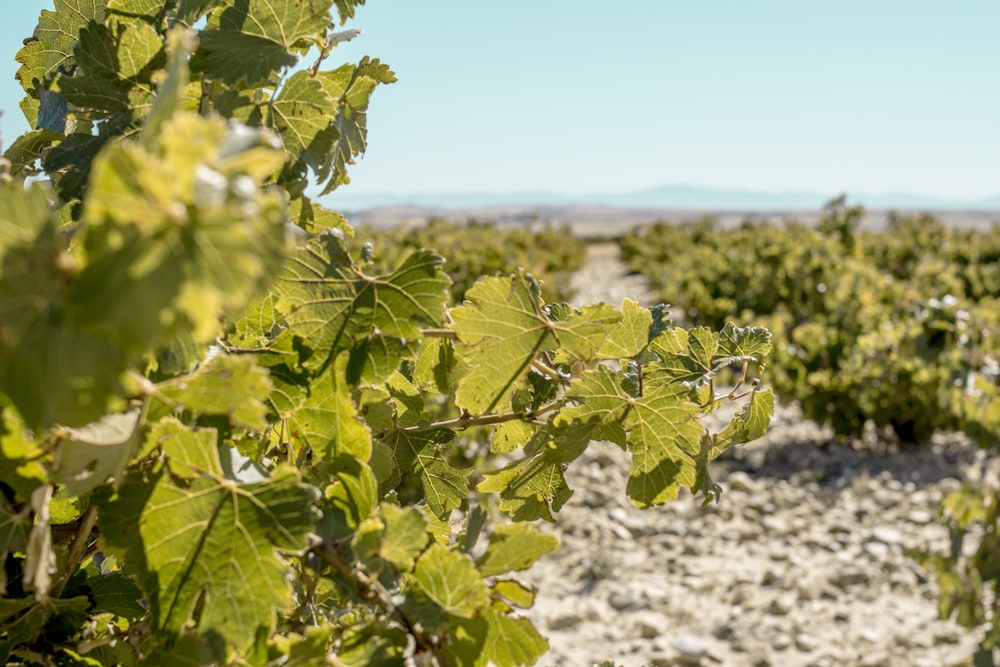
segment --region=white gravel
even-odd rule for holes
[[[935,522],[938,501],[966,475],[995,465],[985,454],[958,437],[940,437],[933,447],[907,452],[891,452],[875,438],[853,446],[835,443],[830,433],[801,418],[795,406],[779,406],[771,430],[763,440],[736,449],[717,463],[714,477],[726,490],[719,504],[704,508],[688,494],[661,508],[636,510],[624,495],[629,456],[610,443],[595,443],[566,473],[575,494],[548,529],[559,536],[563,546],[525,574],[540,591],[535,606],[528,614],[552,646],[539,665],[588,665],[607,659],[625,667],[677,665],[791,667],[912,665],[930,667],[969,665],[981,634],[937,619],[937,587],[904,553],[908,548],[947,546],[947,531]],[[619,306],[625,295],[648,305],[651,295],[641,278],[627,275],[613,243],[590,245],[587,264],[576,276],[577,304],[603,301]]]

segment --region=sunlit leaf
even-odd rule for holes
[[[647,346],[650,328],[652,324],[652,315],[649,311],[630,299],[624,299],[622,306],[622,319],[608,329],[608,334],[597,353],[598,358],[615,359],[630,358],[635,356]]]
[[[80,30],[92,20],[100,21],[104,19],[106,1],[102,0],[55,0],[54,11],[43,9],[33,36],[26,41],[24,47],[18,52],[16,59],[21,65],[16,74],[17,79],[29,94],[48,81],[59,71],[70,72],[75,64],[74,51]]]
[[[54,460],[54,468],[51,479],[62,486],[61,493],[71,496],[81,496],[111,478],[122,481],[124,471],[139,444],[138,425],[141,417],[139,409],[135,408],[126,413],[105,415],[97,422],[78,428],[67,428],[62,430],[63,437]]]
[[[527,524],[502,524],[497,526],[491,537],[486,553],[476,562],[482,576],[491,576],[528,568],[541,556],[558,548],[559,540],[555,535],[543,533],[534,526]]]
[[[398,470],[416,473],[422,483],[427,503],[432,512],[439,517],[445,517],[452,510],[460,506],[468,494],[468,477],[471,471],[456,469],[449,464],[444,455],[445,446],[455,439],[455,432],[448,429],[438,428],[433,430],[419,431],[410,431],[398,430],[392,432],[383,441],[392,450]]]
[[[488,592],[480,574],[469,556],[451,550],[439,544],[432,544],[417,562],[413,577],[415,584],[446,613],[461,618],[471,618],[483,609],[488,603]]]
[[[700,408],[687,400],[687,393],[684,386],[661,384],[651,387],[643,396],[635,397],[626,392],[610,369],[602,367],[594,371],[589,371],[573,384],[569,395],[581,405],[563,410],[557,418],[557,423],[575,422],[606,425],[617,422],[627,433],[627,446],[633,457],[627,489],[628,496],[640,507],[663,503],[676,496],[681,485],[690,486],[695,483],[695,461],[703,428],[694,418]]]
[[[328,234],[316,238],[292,256],[278,285],[282,297],[278,307],[287,314],[289,329],[282,335],[300,338],[313,353],[302,360],[309,369],[322,368],[332,354],[352,346],[354,342],[375,332],[403,338],[419,338],[421,326],[438,326],[443,318],[448,280],[441,270],[442,258],[427,251],[413,253],[394,273],[381,277],[366,277],[356,269],[339,240]]]
[[[265,402],[272,388],[267,372],[258,366],[252,357],[218,354],[191,374],[178,377],[158,384],[155,388],[156,393],[172,406],[181,406],[197,414],[227,416],[232,424],[259,431],[263,431],[267,427]]]
[[[332,459],[340,455],[349,455],[366,462],[371,454],[371,436],[368,427],[358,419],[357,409],[350,395],[350,390],[345,381],[347,355],[340,355],[333,367],[322,372],[312,380],[307,397],[300,407],[290,414],[288,421],[290,431],[287,435],[292,441],[307,445],[321,458]]]
[[[549,645],[528,619],[512,617],[499,611],[493,606],[485,611],[484,616],[488,624],[488,631],[482,653],[483,662],[502,667],[515,667],[534,664],[549,649]]]
[[[313,529],[314,520],[309,510],[314,498],[312,490],[302,485],[294,471],[279,468],[269,480],[253,484],[237,484],[219,475],[220,465],[203,439],[191,439],[175,428],[174,436],[163,441],[166,466],[141,478],[130,479],[114,497],[100,496],[97,500],[102,516],[102,537],[113,552],[123,553],[131,572],[135,573],[148,601],[154,632],[163,637],[167,647],[190,630],[216,632],[233,650],[246,648],[260,628],[273,629],[277,612],[290,606],[292,592],[286,577],[286,564],[277,554],[277,550],[298,551],[305,546],[307,532]]]
[[[524,383],[528,369],[539,353],[555,348],[560,342],[556,332],[560,326],[542,312],[539,296],[532,293],[524,276],[484,278],[466,293],[466,303],[451,310],[453,326],[465,349],[469,371],[460,379],[455,401],[459,406],[476,414],[486,413],[498,406],[509,403],[511,394]]]

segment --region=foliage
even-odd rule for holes
[[[479,277],[506,272],[512,267],[521,267],[541,283],[543,297],[548,301],[567,301],[573,296],[570,284],[571,274],[582,266],[585,253],[585,243],[573,236],[570,229],[545,226],[537,230],[524,227],[502,227],[496,223],[471,220],[461,225],[443,219],[433,219],[424,225],[410,227],[403,225],[389,229],[361,226],[355,229],[357,240],[371,244],[374,270],[386,270],[395,265],[413,250],[432,247],[448,259],[444,268],[452,282],[451,291],[454,303],[460,303],[468,290]]]
[[[867,422],[893,429],[903,442],[924,442],[938,429],[960,429],[984,443],[993,442],[1000,433],[1000,400],[998,372],[1000,320],[996,316],[998,231],[949,230],[928,215],[915,218],[893,217],[883,232],[865,232],[858,229],[862,211],[839,200],[831,202],[816,229],[792,222],[780,227],[750,220],[736,229],[723,229],[710,219],[677,226],[658,224],[623,238],[622,249],[632,268],[648,274],[662,297],[682,306],[691,322],[715,327],[728,320],[762,322],[774,332],[777,341],[768,374],[779,394],[799,401],[807,417],[831,425],[839,435],[858,436]]]
[[[612,440],[631,453],[630,498],[640,507],[664,503],[686,487],[710,500],[720,496],[707,465],[728,447],[760,436],[769,424],[774,398],[754,375],[772,344],[761,327],[675,328],[662,307],[594,305],[579,309],[544,301],[538,283],[525,272],[484,277],[466,290],[463,304],[450,308],[442,256],[422,248],[381,269],[351,247],[347,223],[304,195],[310,181],[322,192],[347,182],[346,167],[365,146],[365,110],[375,85],[393,81],[392,71],[374,59],[323,70],[334,45],[357,32],[332,32],[334,6],[342,23],[354,14],[355,0],[278,0],[253,4],[231,0],[59,0],[18,55],[25,113],[36,129],[12,143],[0,193],[0,480],[0,656],[7,665],[285,664],[400,665],[411,659],[446,665],[531,665],[548,645],[518,610],[532,606],[535,593],[515,577],[558,543],[529,521],[553,516],[572,494],[563,473],[595,438]],[[469,464],[459,432],[470,427],[494,428],[491,453]],[[699,420],[728,399],[743,404],[725,428],[713,434]],[[320,53],[313,66],[292,72],[291,66],[310,48]],[[718,375],[732,366],[740,372],[736,386],[723,389]],[[489,516],[490,495],[512,522]],[[26,175],[49,180],[25,188]]]
[[[1000,538],[1000,500],[995,489],[986,489],[969,483],[946,496],[941,506],[941,519],[949,527],[950,547],[948,553],[935,553],[918,549],[909,554],[935,575],[940,590],[939,613],[942,618],[954,617],[962,627],[972,628],[988,624],[974,661],[977,666],[988,667],[994,665],[994,654],[1000,646]]]

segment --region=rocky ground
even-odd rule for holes
[[[969,665],[980,634],[937,619],[935,584],[904,553],[908,548],[946,549],[947,533],[934,519],[939,501],[965,477],[994,473],[994,461],[959,437],[942,437],[930,448],[899,453],[873,437],[861,443],[839,444],[826,431],[803,419],[794,406],[779,406],[770,432],[763,440],[741,447],[719,462],[714,477],[726,490],[720,503],[703,509],[689,494],[663,507],[637,511],[625,498],[628,456],[612,444],[598,443],[568,470],[569,485],[577,491],[549,529],[560,536],[563,546],[527,573],[540,592],[530,616],[552,645],[539,664],[569,666],[612,660],[618,665],[789,666]],[[590,245],[587,266],[577,275],[578,301],[620,304],[624,296],[650,301],[642,279],[627,275],[613,244]]]

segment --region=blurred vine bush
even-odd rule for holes
[[[585,257],[585,242],[574,236],[568,227],[543,226],[540,230],[501,226],[494,222],[473,220],[457,223],[442,219],[432,219],[422,226],[402,226],[386,229],[368,226],[358,226],[355,231],[358,242],[372,243],[372,265],[375,270],[388,270],[416,249],[432,247],[447,258],[444,268],[452,282],[451,291],[453,302],[460,303],[477,278],[510,271],[510,267],[521,267],[541,283],[542,297],[547,301],[568,301],[573,295],[570,283],[572,273],[582,267]]]
[[[931,216],[890,216],[886,230],[860,231],[863,209],[831,201],[815,229],[793,222],[780,226],[751,221],[733,229],[723,229],[710,218],[679,225],[658,224],[629,234],[621,240],[623,254],[633,270],[647,274],[662,298],[682,306],[689,323],[712,325],[721,321],[756,322],[768,326],[776,337],[767,374],[781,396],[799,401],[806,417],[831,426],[840,436],[860,436],[867,422],[892,429],[903,443],[924,443],[938,430],[961,430],[984,447],[997,447],[1000,436],[1000,228],[953,230]],[[939,613],[969,628],[987,627],[974,663],[978,667],[993,666],[1000,643],[1000,497],[985,478],[951,493],[941,504],[941,520],[949,527],[951,549],[944,554],[918,549],[909,554],[936,577],[940,592]]]
[[[760,437],[769,424],[774,398],[754,374],[771,348],[769,331],[757,326],[682,329],[669,324],[665,307],[591,305],[580,309],[544,300],[538,283],[522,270],[482,278],[465,288],[463,303],[451,307],[442,256],[420,248],[380,269],[352,244],[350,225],[309,197],[348,183],[346,168],[366,146],[366,107],[375,88],[395,78],[378,59],[326,69],[335,45],[359,33],[335,28],[352,18],[359,0],[58,0],[17,55],[24,113],[34,129],[9,145],[0,181],[0,660],[10,665],[402,665],[408,661],[455,666],[534,664],[547,642],[518,611],[531,606],[536,592],[515,577],[558,543],[530,522],[553,517],[572,494],[563,473],[594,439],[612,440],[632,455],[627,494],[640,507],[665,503],[687,488],[709,501],[720,496],[708,464],[730,446]],[[468,428],[493,428],[489,454],[469,464],[458,434]],[[719,432],[709,432],[700,419],[730,399],[742,406]],[[718,387],[717,373],[740,368],[737,386]],[[293,67],[307,54],[316,58],[303,69]]]
[[[995,442],[1000,433],[1000,399],[998,370],[1000,321],[997,311],[1000,231],[950,230],[931,216],[892,217],[884,232],[859,231],[863,210],[839,199],[829,204],[815,229],[793,222],[780,226],[750,220],[734,229],[723,229],[711,218],[679,225],[657,224],[630,234],[621,239],[622,253],[633,270],[648,274],[660,297],[680,306],[691,324],[715,326],[727,320],[762,323],[773,331],[777,341],[767,372],[778,393],[800,402],[806,417],[831,426],[842,436],[860,436],[867,422],[893,429],[902,442],[925,443],[936,430],[962,430],[984,444]]]

